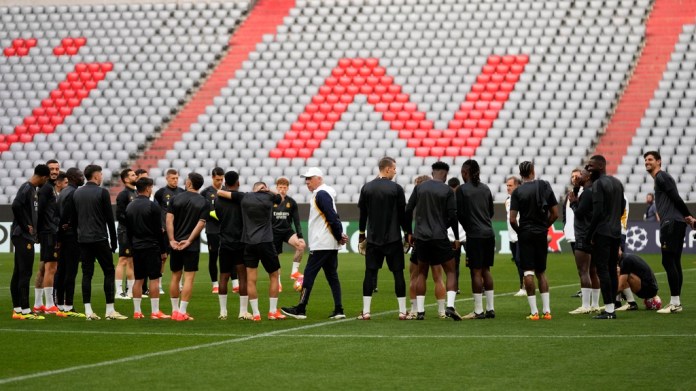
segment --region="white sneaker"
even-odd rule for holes
[[[519,297],[527,296],[527,294],[526,290],[522,289],[521,288],[518,292],[512,296]]]
[[[165,293],[163,289],[161,287],[159,290],[159,294],[162,295]]]
[[[580,314],[588,314],[592,312],[592,309],[588,307],[583,307],[581,306],[574,310],[569,312],[569,314],[575,315]]]
[[[101,318],[95,313],[93,313],[85,316],[86,320],[90,321],[93,320],[101,320]]]
[[[590,307],[590,313],[599,313],[603,310],[599,307]]]
[[[108,320],[124,320],[129,318],[125,316],[116,311],[114,311],[110,313],[105,315],[105,318]]]
[[[228,317],[227,314],[220,314],[218,317],[219,320],[227,320]]]
[[[253,315],[247,312],[244,313],[239,315],[238,319],[241,320],[251,320],[253,319]]]
[[[657,313],[663,314],[667,314],[681,312],[682,310],[682,306],[680,305],[669,304],[668,306],[657,311]]]
[[[445,312],[443,310],[442,312],[438,312],[438,315],[440,319],[446,319],[447,317]]]
[[[115,299],[120,300],[125,300],[132,299],[129,296],[122,292],[121,293],[117,293],[115,296]]]

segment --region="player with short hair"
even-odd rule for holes
[[[179,172],[175,169],[168,169],[165,174],[166,186],[157,190],[154,196],[154,199],[158,204],[162,213],[162,225],[165,229],[162,233],[167,245],[167,254],[171,253],[171,249],[169,246],[169,239],[166,231],[166,216],[171,200],[178,194],[185,193],[184,189],[178,186],[179,178]],[[183,289],[183,285],[179,285],[179,290]],[[160,277],[160,288],[162,288],[161,279]],[[163,269],[165,261],[162,266]]]
[[[334,304],[334,311],[329,315],[329,319],[344,319],[345,315],[342,304],[341,287],[337,272],[338,262],[338,249],[347,242],[348,238],[344,231],[340,220],[336,211],[335,202],[336,191],[324,183],[322,170],[317,167],[310,167],[302,176],[305,180],[308,190],[312,192],[308,225],[308,243],[310,250],[309,256],[305,268],[300,301],[296,307],[285,307],[281,309],[284,314],[297,319],[306,319],[306,308],[318,272],[323,269],[332,293]]]
[[[572,192],[576,197],[582,191],[582,187],[578,186],[576,183],[581,171],[578,167],[571,171],[570,188],[566,193],[562,217],[564,237],[571,247],[571,251],[574,253],[576,244],[574,224],[574,214],[570,200]],[[572,297],[581,297],[583,292],[579,289]]]
[[[439,161],[431,166],[433,179],[424,182],[415,188],[407,204],[406,213],[409,224],[415,213],[415,228],[412,235],[407,235],[411,244],[415,242],[418,258],[418,277],[416,282],[417,320],[425,320],[425,311],[424,307],[426,287],[425,283],[430,265],[442,265],[446,275],[447,300],[445,314],[456,321],[462,320],[454,307],[456,295],[456,267],[452,250],[459,250],[460,246],[459,240],[455,240],[453,246],[449,241],[447,234],[447,227],[453,228],[455,237],[459,237],[455,196],[453,190],[444,183],[449,170],[449,164]]]
[[[624,191],[623,186],[619,180],[606,174],[606,159],[601,155],[593,155],[588,162],[585,169],[590,172],[593,181],[592,188],[592,218],[588,229],[586,238],[591,241],[592,247],[591,261],[596,267],[605,308],[601,313],[592,318],[597,319],[616,319],[614,302],[618,286],[618,280],[615,272],[618,262],[618,257],[621,240],[621,218],[625,205]]]
[[[407,317],[408,320],[415,320],[417,317],[417,303],[416,286],[418,275],[418,259],[417,250],[414,245],[411,249],[411,253],[409,265],[409,296],[411,303],[411,308]],[[443,280],[443,270],[441,265],[430,265],[430,272],[432,277],[434,288],[434,293],[438,309],[438,314],[441,319],[447,318],[445,311],[446,297],[446,291],[445,284]],[[421,175],[415,179],[414,184],[417,186],[426,181],[432,178],[427,175]]]
[[[13,309],[12,319],[21,320],[44,320],[43,316],[32,313],[29,301],[29,288],[35,252],[34,244],[38,242],[37,232],[38,220],[38,200],[37,187],[41,187],[49,180],[50,170],[47,165],[41,164],[35,167],[32,177],[28,181],[21,185],[12,203],[13,221],[11,227],[11,240],[14,247],[14,267],[10,287]]]
[[[121,171],[120,178],[124,186],[123,190],[116,196],[116,220],[118,223],[117,232],[119,244],[119,255],[115,273],[116,299],[130,299],[133,295],[133,284],[135,284],[132,248],[126,226],[126,208],[138,195],[135,186],[137,176],[132,169],[126,168]],[[126,269],[126,291],[123,290],[123,270]]]
[[[470,269],[474,307],[474,311],[466,315],[463,319],[478,319],[495,318],[494,301],[494,282],[490,270],[494,263],[495,245],[495,234],[492,224],[492,218],[494,214],[493,198],[490,189],[480,179],[480,168],[476,160],[470,159],[463,163],[461,170],[463,183],[456,192],[457,210],[458,219],[466,233],[467,238],[466,247],[466,264]],[[486,297],[486,310],[483,309],[483,297],[484,293]]]
[[[132,252],[135,282],[133,289],[134,320],[144,318],[141,307],[142,293],[142,287],[145,277],[149,278],[151,310],[150,319],[167,319],[172,318],[160,311],[159,302],[159,279],[161,275],[161,268],[162,260],[166,258],[166,244],[162,235],[161,213],[157,204],[149,199],[155,182],[149,178],[141,178],[136,181],[135,185],[138,196],[126,206],[125,219],[127,238],[133,250]]]
[[[600,284],[595,265],[591,263],[592,244],[587,235],[587,230],[591,223],[593,213],[592,188],[591,173],[586,170],[581,170],[580,175],[575,179],[574,184],[582,189],[577,192],[569,192],[568,197],[573,213],[574,222],[573,222],[575,241],[573,246],[576,265],[581,285],[581,306],[569,313],[574,315],[579,314],[585,314],[598,311],[599,303]]]
[[[466,242],[466,235],[465,231],[459,223],[459,236],[455,238],[453,229],[448,227],[448,238],[453,246],[455,240],[459,240],[460,244],[461,244],[460,249],[456,250],[453,249],[453,255],[455,260],[456,270],[456,293],[460,294],[459,284],[460,274],[460,268],[462,252],[462,248]],[[447,182],[448,186],[456,193],[461,183],[457,177],[451,177]]]
[[[242,239],[244,225],[240,203],[245,193],[239,192],[240,181],[238,172],[230,171],[224,174],[225,185],[218,193],[218,198],[215,204],[215,211],[220,223],[220,251],[219,255],[220,271],[219,299],[220,307],[219,319],[227,320],[227,306],[228,280],[235,274],[238,279],[238,288],[240,306],[238,320],[252,320],[253,316],[248,311],[249,297],[247,291],[247,274],[244,259],[244,253],[245,245]]]
[[[687,223],[693,227],[696,221],[686,205],[680,196],[675,182],[671,175],[661,169],[661,155],[656,151],[649,151],[644,154],[645,167],[648,173],[654,178],[655,188],[655,202],[660,224],[660,240],[662,256],[662,264],[667,274],[670,291],[670,304],[657,312],[664,314],[682,312],[682,307],[680,297],[683,280],[683,274],[681,260]]]
[[[115,280],[115,272],[112,255],[117,249],[118,245],[115,225],[110,196],[107,189],[100,187],[103,179],[102,168],[97,165],[88,165],[83,172],[88,183],[74,191],[73,200],[77,213],[77,229],[83,277],[82,282],[82,290],[85,313],[87,320],[100,320],[99,316],[94,313],[91,304],[91,284],[94,271],[95,257],[104,273],[104,288],[106,304],[106,319],[113,320],[122,320],[127,318],[114,310]]]
[[[295,200],[287,194],[289,187],[289,179],[281,177],[276,180],[276,188],[282,199],[280,202],[274,204],[273,211],[273,231],[274,243],[278,255],[282,253],[283,242],[290,244],[295,250],[290,277],[293,281],[301,276],[299,269],[306,246],[301,229],[298,206]]]
[[[363,310],[357,319],[362,320],[371,320],[370,309],[374,284],[374,277],[381,268],[385,258],[389,269],[394,277],[395,291],[399,309],[399,319],[405,321],[408,317],[406,306],[406,290],[403,272],[404,268],[404,255],[402,243],[402,230],[406,235],[411,234],[411,228],[408,223],[405,214],[405,208],[406,202],[403,188],[393,180],[397,172],[396,159],[389,157],[384,157],[378,162],[379,176],[375,179],[365,184],[361,190],[358,205],[360,211],[359,224],[359,243],[365,245],[365,263],[366,267],[363,284]]]
[[[38,191],[38,233],[40,248],[40,266],[35,281],[35,297],[34,312],[43,312],[47,314],[57,314],[59,309],[54,302],[54,279],[57,269],[56,237],[58,230],[59,216],[57,208],[55,182],[60,172],[60,163],[56,160],[52,159],[45,162],[50,171],[49,180]],[[42,296],[44,296],[47,305],[43,305]]]
[[[518,272],[519,284],[519,291],[513,295],[517,297],[527,296],[527,294],[523,284],[523,272],[520,261],[518,249],[518,236],[516,231],[511,227],[510,220],[510,201],[512,192],[521,185],[521,181],[519,177],[515,176],[511,176],[506,179],[506,188],[508,196],[504,203],[506,211],[506,223],[508,232],[509,246],[512,256],[512,260],[515,264]]]
[[[200,251],[200,234],[205,226],[210,210],[206,201],[198,191],[202,187],[204,180],[200,174],[190,172],[185,181],[185,192],[178,194],[169,201],[166,219],[166,230],[171,250],[170,269],[172,273],[172,278],[170,284],[170,297],[172,304],[172,319],[178,321],[188,321],[194,319],[187,311],[192,294],[195,275],[198,270]],[[179,283],[182,278],[182,271],[184,275],[184,281],[183,290],[179,291]]]
[[[627,303],[620,307],[616,308],[617,311],[633,311],[638,309],[638,306],[634,299],[633,294],[645,300],[655,299],[660,300],[657,296],[658,290],[658,286],[656,278],[650,266],[641,258],[637,255],[633,254],[625,254],[622,252],[619,256],[619,267],[617,268],[618,278],[618,291],[623,292],[627,299]]]
[[[215,212],[215,203],[217,199],[217,192],[221,189],[225,173],[223,169],[219,167],[215,167],[211,172],[212,185],[207,187],[200,192],[205,199],[209,206],[209,215],[208,213],[205,229],[209,256],[208,269],[212,285],[212,293],[217,295],[219,290],[218,275],[218,257],[220,245],[220,224]]]
[[[519,164],[519,170],[522,180],[522,184],[514,190],[511,196],[509,221],[511,226],[518,234],[518,253],[524,277],[524,283],[530,308],[529,320],[538,320],[542,318],[546,320],[551,320],[549,285],[545,273],[547,265],[548,245],[547,237],[548,229],[558,218],[558,203],[549,183],[542,180],[535,180],[535,171],[534,164],[530,161],[525,161]],[[542,300],[542,306],[543,316],[539,316],[535,293],[536,289],[534,281],[535,275],[539,284],[539,289]]]
[[[59,251],[59,269],[64,267],[63,280],[63,289],[56,292],[57,296],[56,300],[59,305],[63,304],[62,311],[56,314],[61,317],[70,317],[85,318],[85,314],[75,311],[73,306],[74,302],[74,294],[80,258],[80,248],[77,239],[77,213],[73,198],[75,190],[84,184],[85,180],[82,171],[74,167],[70,167],[66,172],[68,183],[67,187],[58,195],[57,201],[60,218],[59,229],[57,236]]]

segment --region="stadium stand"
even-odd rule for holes
[[[323,166],[338,194],[337,202],[357,202],[360,187],[376,173],[376,161],[383,155],[396,156],[400,171],[397,179],[410,193],[414,176],[428,173],[430,163],[440,159],[452,164],[455,175],[463,161],[473,156],[482,164],[482,180],[489,183],[497,201],[505,199],[505,179],[523,159],[535,160],[539,176],[551,182],[555,192],[562,195],[571,171],[594,151],[624,98],[630,97],[630,82],[646,41],[646,25],[655,2],[648,0],[532,1],[491,1],[341,0],[330,2],[310,0],[261,0],[253,3],[237,2],[87,6],[12,7],[1,9],[0,108],[0,173],[4,185],[0,203],[11,196],[29,168],[55,150],[64,167],[95,161],[115,173],[124,165],[149,168],[159,187],[164,185],[163,172],[170,167],[207,174],[213,166],[240,169],[244,191],[256,180],[271,182],[280,175],[290,177],[298,202],[306,202],[309,194],[298,174],[302,166]],[[694,64],[689,54],[694,26],[686,27],[668,68],[630,146],[622,129],[628,155],[617,148],[618,175],[626,182],[630,200],[641,200],[651,184],[639,161],[639,151],[660,137],[674,149],[661,150],[676,178],[681,174],[684,199],[696,201],[691,156],[693,151],[691,81]],[[47,99],[70,101],[87,90],[88,95],[72,104],[70,115],[38,110]],[[78,83],[74,92],[59,94],[61,83],[90,72],[95,89]]]

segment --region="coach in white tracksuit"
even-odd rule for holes
[[[305,268],[300,301],[296,307],[285,307],[281,309],[284,314],[299,319],[306,319],[306,307],[314,282],[319,271],[323,269],[332,292],[335,308],[328,318],[335,319],[341,319],[345,318],[342,304],[340,283],[337,272],[338,260],[338,249],[349,240],[347,235],[343,233],[343,228],[336,210],[335,201],[336,191],[323,183],[323,175],[321,169],[312,166],[302,175],[308,188],[312,193],[308,226],[308,244],[310,252]]]

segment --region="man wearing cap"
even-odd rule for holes
[[[308,188],[312,193],[308,226],[308,234],[309,256],[305,269],[300,301],[297,306],[280,308],[283,313],[297,319],[306,319],[306,307],[316,277],[320,270],[323,269],[332,292],[335,308],[328,318],[333,319],[344,319],[345,317],[342,305],[340,281],[337,274],[338,258],[337,254],[340,246],[347,243],[348,237],[343,231],[342,225],[336,210],[335,202],[336,190],[324,184],[322,170],[316,167],[311,167],[302,175]]]

